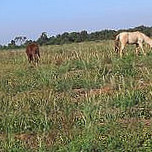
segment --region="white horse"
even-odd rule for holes
[[[136,54],[138,54],[139,50],[140,47],[142,51],[145,56],[146,54],[143,48],[143,44],[144,42],[148,44],[151,48],[152,46],[152,39],[149,38],[149,37],[142,33],[138,31],[135,32],[123,32],[117,35],[115,41],[115,51],[118,52],[119,52],[120,56],[121,57],[122,57],[123,49],[125,48],[126,44],[136,44]]]

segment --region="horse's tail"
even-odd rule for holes
[[[119,50],[119,43],[120,45],[119,40],[119,35],[117,35],[115,41],[115,52],[118,52]]]

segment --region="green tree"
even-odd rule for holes
[[[41,45],[43,45],[47,43],[49,39],[46,32],[42,32],[42,33],[38,39],[37,42]]]
[[[14,41],[16,42],[14,43],[18,43],[21,47],[27,38],[24,36],[17,36],[19,37],[15,37]]]
[[[15,48],[16,46],[15,40],[10,40],[12,41],[8,44],[8,48]]]

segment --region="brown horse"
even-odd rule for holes
[[[29,63],[31,63],[31,62],[36,65],[37,65],[38,62],[40,57],[39,47],[37,43],[32,43],[28,44],[26,48],[26,52],[28,59]]]
[[[152,46],[152,39],[149,38],[149,37],[142,33],[138,31],[134,32],[123,32],[117,35],[115,41],[115,51],[118,52],[119,52],[121,58],[122,56],[122,54],[124,49],[127,43],[128,44],[135,44],[136,46],[136,54],[140,53],[139,52],[139,48],[141,48],[142,51],[145,56],[146,54],[143,48],[143,44],[144,42],[148,44],[151,48]]]

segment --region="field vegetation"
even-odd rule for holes
[[[13,152],[36,152],[34,151],[45,152],[47,151],[54,152],[118,152],[126,151],[131,152],[135,151],[148,152],[152,151],[152,53],[149,48],[145,48],[148,55],[144,56],[141,52],[137,57],[134,52],[135,46],[127,46],[122,59],[113,51],[114,43],[110,41],[88,42],[58,45],[51,46],[49,45],[40,47],[41,55],[41,60],[38,67],[31,66],[28,62],[25,53],[25,49],[5,50],[0,51],[0,141],[0,151]]]

